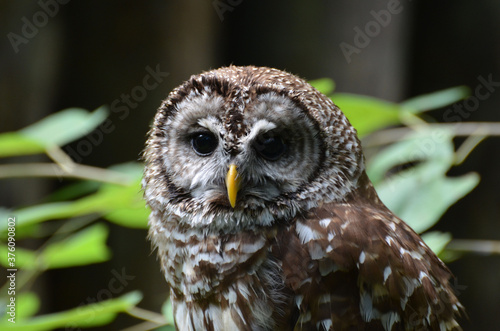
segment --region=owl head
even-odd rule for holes
[[[153,211],[163,211],[166,216],[192,227],[202,227],[216,231],[232,231],[270,225],[282,219],[288,219],[322,204],[341,200],[356,187],[357,181],[364,169],[361,147],[355,130],[338,107],[304,80],[293,75],[276,69],[248,66],[229,66],[194,76],[172,91],[159,108],[147,141],[144,157],[146,164],[143,186],[146,199]]]

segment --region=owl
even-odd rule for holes
[[[143,182],[144,195],[151,212],[149,220],[149,236],[157,252],[170,292],[176,328],[181,330],[461,330],[456,320],[463,309],[449,284],[451,273],[415,232],[381,203],[365,171],[364,159],[356,131],[334,103],[302,79],[277,69],[248,66],[229,66],[194,76],[172,91],[159,108],[148,136],[144,153],[145,167]]]

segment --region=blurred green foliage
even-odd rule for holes
[[[104,107],[91,112],[73,107],[54,114],[19,131],[0,134],[0,158],[45,153],[54,161],[46,164],[0,165],[0,178],[27,177],[79,178],[53,194],[50,202],[14,210],[0,209],[0,220],[16,217],[16,267],[20,269],[17,274],[17,312],[15,324],[8,322],[8,316],[3,316],[0,322],[0,329],[7,328],[23,330],[47,330],[64,327],[81,328],[105,325],[113,321],[118,313],[126,313],[141,318],[134,310],[141,299],[141,293],[133,292],[114,298],[60,312],[36,316],[41,301],[29,287],[33,280],[48,269],[88,265],[111,259],[112,253],[106,244],[109,230],[104,220],[129,228],[146,228],[148,212],[143,201],[140,186],[143,165],[133,162],[102,169],[74,163],[63,151],[61,147],[89,133],[104,121],[108,112]],[[453,142],[454,134],[445,128],[433,127],[420,116],[424,111],[449,105],[466,97],[469,90],[463,87],[457,87],[418,97],[402,103],[393,103],[371,97],[334,92],[335,84],[329,78],[310,82],[319,90],[332,98],[357,129],[361,138],[390,126],[403,125],[416,128],[403,138],[396,139],[367,160],[367,171],[383,201],[399,216],[418,232],[436,253],[441,253],[451,239],[451,234],[434,231],[423,233],[432,227],[449,207],[472,190],[479,182],[478,174],[472,174],[451,178],[445,174],[456,164],[458,159]],[[7,268],[7,224],[3,220],[0,226],[0,263]],[[163,320],[154,322],[164,330],[173,330],[172,308],[168,299],[162,310]],[[22,247],[23,238],[44,238],[44,244],[35,250]],[[1,314],[6,315],[5,307],[9,299],[4,285],[0,293]],[[48,232],[43,226],[46,222],[58,225]]]

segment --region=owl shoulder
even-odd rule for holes
[[[362,325],[373,327],[382,327],[388,330],[395,326],[407,325],[432,329],[440,329],[439,323],[447,323],[443,329],[452,329],[457,325],[453,317],[461,308],[448,283],[451,274],[447,268],[412,229],[393,214],[378,201],[354,201],[326,205],[311,212],[305,217],[300,217],[283,230],[278,237],[282,261],[282,268],[286,285],[296,293],[296,304],[299,314],[298,322],[318,327],[319,323],[325,322],[325,328],[332,323],[343,323],[336,327],[345,328]],[[320,307],[312,311],[308,309],[312,306]]]

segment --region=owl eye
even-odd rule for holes
[[[191,143],[192,147],[197,154],[201,156],[207,156],[211,154],[216,148],[218,144],[217,138],[211,133],[204,132],[202,133],[195,133],[191,139]]]
[[[281,137],[270,133],[266,133],[258,138],[254,143],[254,147],[261,156],[270,161],[276,161],[285,153],[286,149],[286,145]]]

